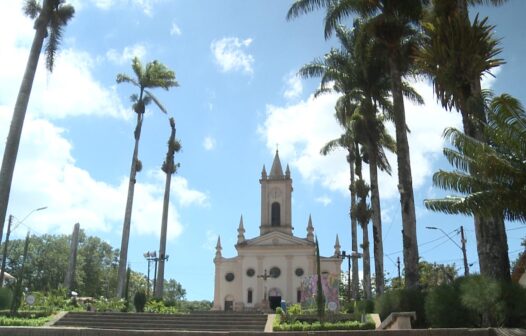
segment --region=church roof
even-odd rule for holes
[[[245,248],[249,247],[280,246],[285,246],[310,247],[314,246],[313,242],[309,241],[305,239],[293,236],[292,236],[278,231],[274,231],[268,233],[261,236],[256,237],[252,239],[246,240],[242,243],[239,244],[235,247],[241,247]]]
[[[271,169],[269,177],[272,178],[283,178],[284,176],[283,171],[278,152],[278,150],[276,150],[276,152],[273,163]]]

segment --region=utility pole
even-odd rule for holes
[[[398,279],[401,285],[401,274],[400,261],[400,257],[397,257],[397,265],[398,275]]]
[[[72,288],[76,265],[78,246],[79,234],[80,224],[76,222],[72,235],[71,242],[70,253],[67,272],[64,281],[64,286],[69,292]]]
[[[10,235],[11,230],[11,226],[13,219],[13,215],[10,215],[9,218],[8,225],[5,242],[4,243],[4,248],[0,273],[1,288],[2,287],[4,286],[5,266],[6,268],[7,253],[8,243]]]
[[[461,249],[463,254],[464,270],[464,274],[465,276],[469,276],[469,265],[467,259],[466,246],[466,242],[467,242],[464,235],[464,230],[462,225],[460,226],[461,240]]]

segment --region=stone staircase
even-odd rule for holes
[[[143,313],[116,313],[82,312],[68,312],[53,324],[54,327],[78,327],[102,329],[139,330],[164,330],[197,331],[234,331],[243,332],[250,331],[263,332],[267,321],[267,315],[259,313],[215,312],[196,312],[189,314],[165,314]]]

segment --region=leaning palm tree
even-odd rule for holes
[[[484,134],[486,141],[481,141],[451,127],[445,131],[445,137],[453,147],[444,149],[445,158],[457,169],[453,171],[439,171],[434,174],[433,180],[434,185],[444,189],[458,192],[460,195],[449,196],[443,199],[434,199],[423,202],[428,209],[453,214],[460,214],[487,217],[499,217],[526,222],[526,164],[526,113],[520,103],[509,95],[502,95],[492,100],[487,111],[488,123],[482,123],[480,128]],[[494,270],[504,275],[507,271],[509,276],[509,261],[508,256],[500,256],[498,249],[489,255],[493,262],[499,261],[503,262]],[[497,226],[486,232],[493,239],[497,241],[503,240],[507,251],[506,230],[501,226]]]
[[[26,0],[24,6],[24,11],[26,15],[35,20],[34,27],[35,33],[22,82],[18,94],[5,147],[2,164],[0,172],[0,241],[1,241],[9,200],[11,185],[20,142],[23,125],[34,79],[39,59],[45,39],[47,38],[45,49],[46,57],[46,67],[50,72],[53,70],[56,54],[62,38],[64,28],[74,15],[74,10],[73,6],[65,4],[65,0],[44,0],[41,5],[39,1],[33,0]]]
[[[156,299],[162,299],[164,290],[164,273],[165,263],[168,259],[166,252],[166,242],[167,230],[168,214],[171,180],[171,176],[176,172],[179,165],[174,163],[174,154],[180,151],[181,147],[180,143],[175,137],[176,132],[174,119],[170,117],[171,134],[168,143],[168,149],[165,160],[162,166],[162,170],[166,175],[165,190],[164,194],[160,241],[159,254],[159,261],[157,277],[156,276],[157,282],[154,295]]]
[[[139,94],[134,94],[130,97],[133,104],[133,109],[137,116],[137,121],[134,133],[135,142],[130,172],[129,185],[123,227],[119,264],[117,290],[117,297],[123,297],[125,286],[128,249],[135,183],[136,183],[136,175],[142,168],[142,164],[138,157],[139,143],[145,110],[146,106],[152,102],[163,112],[167,112],[165,108],[161,103],[149,90],[157,87],[167,90],[178,85],[174,72],[158,61],[149,62],[144,68],[137,56],[132,61],[132,68],[134,72],[135,78],[129,76],[125,74],[118,74],[116,79],[117,83],[129,83],[135,86],[139,89]]]
[[[435,93],[442,106],[448,110],[457,109],[461,114],[465,134],[480,141],[485,141],[482,126],[486,120],[483,97],[480,81],[483,74],[489,74],[492,69],[502,64],[503,60],[498,58],[500,51],[497,40],[493,37],[494,27],[487,23],[487,18],[480,20],[477,15],[471,23],[467,14],[468,1],[447,0],[435,1],[423,26],[425,34],[422,45],[417,56],[417,63],[421,70],[432,79]],[[503,217],[495,214],[488,217],[475,213],[474,220],[481,274],[498,279],[509,279],[509,267],[507,249],[507,241],[503,240],[505,236],[495,234],[495,230],[500,231],[505,230]],[[469,1],[470,4],[486,2],[498,5],[505,1]],[[501,266],[508,264],[507,270]]]
[[[366,20],[365,25],[373,38],[384,46],[387,57],[391,86],[393,109],[393,120],[395,125],[397,149],[399,189],[400,194],[402,222],[403,226],[403,248],[406,286],[412,288],[418,286],[418,250],[416,228],[416,219],[409,150],[403,93],[403,84],[402,77],[412,66],[411,57],[416,45],[417,28],[423,12],[422,0],[320,0],[296,0],[289,10],[287,15],[289,19],[319,8],[327,8],[325,19],[325,34],[326,38],[330,37],[335,27],[345,18],[356,13]]]

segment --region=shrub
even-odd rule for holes
[[[439,328],[443,328],[447,327],[451,328],[470,327],[476,326],[474,313],[463,306],[460,297],[460,284],[463,278],[456,280],[453,284],[444,284],[430,290],[426,298],[425,309],[426,318],[430,327]]]
[[[141,291],[137,291],[134,296],[134,305],[137,312],[144,312],[144,308],[147,300],[146,295],[144,291],[140,290]]]
[[[11,306],[12,296],[13,298],[12,292],[9,288],[5,287],[1,288],[0,289],[0,309],[7,309]]]
[[[380,316],[383,321],[387,317],[393,312],[407,312],[412,311],[416,312],[417,319],[413,322],[413,327],[420,328],[427,327],[427,324],[425,314],[425,293],[419,289],[397,289],[385,293],[378,298],[375,303],[375,310]]]

